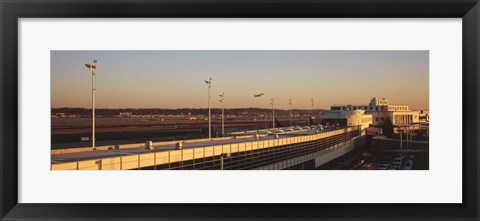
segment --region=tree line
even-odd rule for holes
[[[181,114],[186,115],[190,113],[192,115],[208,115],[208,108],[181,108],[175,109],[153,108],[96,108],[95,111],[97,115],[108,116],[115,116],[122,112],[129,112],[133,115],[179,115]],[[225,115],[252,115],[271,114],[272,109],[262,108],[229,108],[225,110]],[[51,108],[51,114],[53,115],[61,113],[68,115],[79,115],[86,116],[91,114],[91,109],[87,108],[69,107],[64,107],[60,108]],[[294,109],[292,114],[298,114],[302,115],[311,114],[313,110],[303,109]],[[289,115],[291,110],[275,109],[275,113],[281,115]],[[211,108],[212,114],[217,114],[221,112],[221,108]],[[317,113],[321,113],[326,111],[322,109],[319,109],[314,111]]]

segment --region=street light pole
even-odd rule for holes
[[[92,146],[93,150],[96,150],[95,141],[95,97],[96,83],[95,85],[96,67],[97,61],[95,58],[93,61],[93,64],[85,64],[86,67],[91,71],[92,75]]]
[[[227,158],[228,158],[232,155],[229,153],[223,153],[221,154],[220,155],[220,170],[224,170],[224,159]]]
[[[312,118],[314,115],[314,98],[311,98],[311,102],[312,114]]]
[[[95,75],[92,71],[92,146],[94,150],[96,149],[95,142],[95,101],[96,83]]]
[[[209,127],[208,131],[209,135],[209,139],[211,139],[211,110],[210,103],[211,97],[210,93],[211,89],[212,79],[211,77],[208,81],[206,79],[205,82],[208,86],[208,127]]]
[[[313,126],[314,122],[313,124],[314,121],[314,114],[315,116],[314,109],[314,98],[311,98],[311,107],[312,111],[311,122]]]
[[[218,95],[222,98],[218,101],[220,101],[222,105],[222,137],[224,137],[224,92],[221,93],[223,94]]]
[[[290,113],[290,126],[292,126],[292,98],[289,99]]]
[[[406,133],[406,139],[407,137],[406,142],[407,142],[406,145],[406,150],[408,151],[410,145],[409,138],[409,126],[407,126]]]
[[[400,131],[399,129],[400,135],[400,152],[402,155],[403,151],[403,143],[402,136],[403,130],[400,126]]]
[[[220,156],[220,167],[221,165],[220,170],[224,170],[224,157],[222,153]]]
[[[275,98],[274,96],[271,100],[272,110],[272,128],[275,129],[275,115],[274,108],[275,110],[274,106],[275,102]]]
[[[265,111],[264,115],[265,129],[266,131],[267,127],[267,118],[266,114],[267,114]],[[265,94],[264,93],[260,93],[258,94],[254,94],[254,97],[261,97]]]

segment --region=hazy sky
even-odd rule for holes
[[[271,107],[270,98],[275,97],[275,108],[289,109],[288,99],[293,98],[293,108],[310,108],[310,97],[315,99],[314,108],[328,108],[334,104],[367,104],[372,97],[387,98],[391,104],[407,104],[412,109],[428,109],[429,99],[429,51],[51,51],[51,87],[52,107],[91,107],[91,74],[84,64],[91,63],[95,57],[98,61],[96,79],[96,107],[101,108],[181,108],[185,107],[202,108],[207,107],[207,85],[203,82],[212,76],[212,107],[220,107],[219,94],[225,91],[225,107]],[[253,93],[266,93],[262,98],[254,98]]]

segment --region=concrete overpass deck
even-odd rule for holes
[[[51,159],[52,163],[67,162],[112,157],[157,152],[176,150],[176,143],[183,141],[175,141],[173,142],[169,141],[167,142],[158,142],[153,144],[153,149],[149,150],[145,148],[143,143],[135,145],[137,147],[128,147],[120,149],[111,149],[99,148],[95,150],[83,151],[75,152],[75,150],[60,152],[63,150],[57,150],[52,152]],[[211,140],[199,139],[201,140],[190,140],[183,142],[183,149],[197,148],[201,147],[223,145],[240,143],[263,140],[271,140],[275,139],[275,135],[260,135],[259,139],[256,139],[254,135],[252,135],[251,131],[247,131],[245,136],[241,136],[237,133],[237,137],[215,138]],[[295,137],[315,134],[315,130],[301,129],[303,130],[290,131],[280,134],[279,133],[279,138]],[[331,129],[326,129],[318,133],[323,133],[333,130]]]
[[[265,135],[257,139],[253,135],[220,138],[183,141],[183,146],[181,150],[176,149],[176,144],[180,141],[153,143],[153,150],[145,149],[144,144],[129,145],[117,148],[107,147],[100,147],[95,150],[88,148],[76,148],[60,150],[52,150],[51,159],[51,170],[119,170],[149,168],[161,169],[184,168],[188,165],[192,165],[193,169],[198,168],[217,168],[222,153],[232,154],[230,160],[239,162],[249,159],[255,159],[265,162],[266,156],[278,161],[280,155],[288,152],[289,156],[303,153],[302,150],[308,152],[323,148],[327,148],[349,140],[359,135],[359,129],[355,127],[348,127],[321,131],[305,130],[290,131],[282,134],[277,138],[272,135]],[[238,165],[234,168],[245,168]]]

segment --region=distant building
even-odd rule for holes
[[[372,115],[367,115],[364,110],[330,110],[332,111],[325,112],[322,116],[322,121],[321,121],[323,125],[330,125],[351,126],[361,126],[362,130],[367,128],[371,123],[372,125]]]
[[[377,125],[381,125],[388,117],[394,125],[420,123],[419,115],[419,111],[411,111],[407,105],[395,105],[389,104],[388,100],[384,98],[378,99],[374,97],[370,101],[369,105],[335,105],[331,107],[331,110],[341,111],[358,110],[362,110],[366,112],[364,113],[372,115],[373,124]]]
[[[429,122],[429,111],[428,111],[423,110],[419,111],[419,121],[422,122]]]
[[[74,114],[58,113],[54,113],[56,114],[52,114],[51,117],[52,118],[79,118],[82,116],[78,114]]]
[[[132,112],[121,112],[117,115],[120,117],[132,117]]]
[[[57,113],[54,115],[58,118],[66,118],[67,116],[67,114],[63,113]]]

